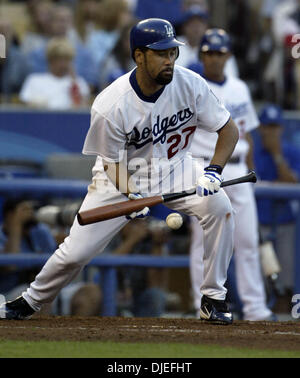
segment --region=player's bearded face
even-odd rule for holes
[[[149,54],[145,54],[145,67],[149,76],[159,85],[165,85],[170,83],[173,78],[174,64],[177,57],[177,48],[171,48],[173,49],[161,50],[148,50]]]

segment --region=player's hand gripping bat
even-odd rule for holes
[[[124,201],[84,211],[77,214],[77,218],[80,225],[86,225],[122,216],[127,215],[133,212],[139,211],[145,207],[150,207],[159,204],[164,203],[181,198],[192,195],[196,193],[196,188],[192,188],[191,190],[181,192],[158,195],[135,200]],[[257,179],[255,172],[251,171],[250,173],[244,176],[234,179],[222,182],[220,187],[224,187],[228,186],[247,182],[251,182],[255,183]]]

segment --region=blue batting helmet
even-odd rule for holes
[[[224,53],[230,52],[231,50],[231,43],[229,35],[227,34],[225,30],[219,28],[216,28],[212,29],[208,29],[205,33],[201,41],[200,46],[200,52],[216,51]]]
[[[262,109],[260,113],[260,122],[265,125],[274,124],[282,124],[283,122],[283,118],[282,111],[281,107],[275,104],[269,104],[262,108]]]
[[[163,50],[175,47],[178,47],[185,44],[176,39],[176,34],[173,25],[168,21],[163,19],[157,18],[150,18],[141,21],[131,29],[130,36],[130,46],[132,55],[134,58],[134,52],[137,48],[144,47],[155,50]]]

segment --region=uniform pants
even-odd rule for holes
[[[75,218],[69,234],[63,242],[49,259],[26,291],[22,294],[25,299],[34,310],[39,311],[43,304],[52,302],[58,294],[60,290],[76,277],[81,270],[92,258],[101,253],[114,236],[124,227],[128,220],[123,216],[117,218],[89,225],[81,226]],[[202,291],[205,295],[217,299],[224,299],[226,295],[225,283],[227,278],[227,271],[233,251],[233,238],[234,224],[231,203],[225,192],[221,189],[218,193],[204,198],[194,195],[168,203],[168,207],[191,216],[195,216],[203,231],[204,250],[203,257],[203,272]],[[124,195],[117,191],[103,172],[95,176],[81,207],[80,211],[126,200]],[[108,189],[106,193],[101,190],[105,185]]]
[[[260,262],[258,232],[258,225],[256,203],[252,184],[246,183],[236,185],[224,188],[231,201],[234,211],[235,230],[234,233],[234,250],[235,268],[238,293],[243,304],[243,312],[245,320],[258,320],[266,318],[271,315],[271,310],[267,308],[265,291]],[[204,245],[203,232],[196,218],[191,218],[191,228],[192,232],[190,254],[190,265],[191,279],[194,298],[194,304],[196,309],[200,308],[202,294],[206,294],[203,290],[203,269],[202,256],[204,256]],[[246,174],[246,167],[230,164],[225,167],[224,176],[228,180]]]

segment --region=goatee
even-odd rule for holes
[[[172,80],[173,79],[173,71],[168,75],[166,76],[165,77],[163,72],[158,74],[159,75],[155,78],[155,82],[160,85],[165,85],[169,84]]]

